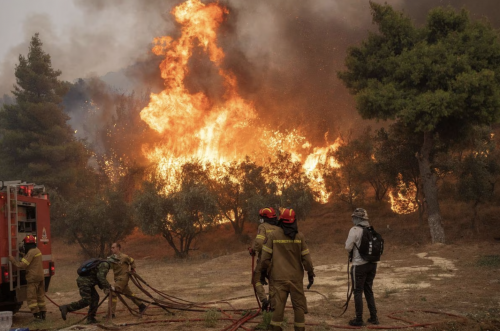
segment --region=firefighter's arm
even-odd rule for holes
[[[135,264],[135,260],[131,257],[129,257],[129,264],[132,272],[135,272],[136,266]]]
[[[17,261],[13,258],[15,257],[9,256],[9,258],[10,262],[17,267],[23,269],[27,268],[31,263],[34,257],[34,253],[33,250],[30,250],[26,256],[22,258],[20,262]]]
[[[261,267],[261,271],[260,269],[261,274],[260,281],[261,281],[262,285],[267,285],[267,283],[265,279],[266,278],[271,264],[273,252],[273,243],[272,234],[270,237],[266,238],[266,239],[263,246],[262,245]]]
[[[262,249],[264,242],[266,238],[266,230],[264,226],[263,225],[259,225],[258,230],[258,232],[253,244],[252,250],[256,253],[258,254]]]
[[[99,263],[97,275],[98,281],[101,286],[101,288],[105,290],[110,290],[111,286],[107,280],[106,278],[107,274],[108,273],[110,268],[110,264],[107,262]]]
[[[301,251],[302,263],[304,267],[304,268],[308,273],[313,273],[314,269],[312,261],[310,252],[304,238],[302,238],[301,247]]]

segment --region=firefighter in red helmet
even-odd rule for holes
[[[262,304],[262,309],[265,310],[269,307],[270,302],[263,286],[268,283],[261,283],[261,264],[262,246],[268,235],[278,228],[277,226],[278,222],[277,216],[275,210],[271,207],[267,207],[259,210],[260,223],[257,234],[250,252],[251,256],[258,255],[257,261],[252,280],[256,290],[257,295]],[[272,284],[270,284],[270,292]]]
[[[298,231],[294,210],[286,207],[283,211],[280,217],[278,229],[270,233],[262,249],[262,275],[270,268],[272,258],[272,266],[269,277],[273,285],[270,294],[271,300],[275,306],[271,323],[274,331],[282,330],[282,325],[284,318],[285,305],[287,301],[288,295],[290,295],[294,312],[294,329],[297,331],[305,330],[305,315],[308,311],[306,298],[304,292],[303,286],[304,268],[308,273],[308,277],[309,283],[307,287],[309,289],[313,284],[315,275],[311,257],[303,234]]]
[[[45,320],[46,314],[45,295],[44,274],[42,262],[42,252],[37,248],[36,239],[33,235],[28,235],[23,239],[25,252],[26,255],[22,258],[20,262],[16,261],[13,256],[9,256],[9,259],[12,264],[19,268],[26,269],[27,293],[27,303],[30,310],[36,319]]]

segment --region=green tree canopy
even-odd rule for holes
[[[432,155],[436,136],[443,140],[460,139],[473,125],[491,123],[498,120],[500,113],[500,45],[498,33],[488,23],[471,21],[466,10],[457,12],[450,8],[436,8],[429,13],[424,27],[416,27],[407,16],[395,11],[391,6],[370,2],[374,22],[378,27],[378,33],[373,33],[359,46],[350,48],[346,60],[347,71],[339,72],[338,76],[356,97],[357,109],[363,118],[372,119],[395,120],[410,128],[413,133],[422,135],[420,151],[417,156],[424,194],[427,202],[428,219],[433,242],[446,242],[440,214]]]
[[[59,80],[61,72],[52,68],[50,55],[45,53],[42,48],[42,42],[36,33],[31,40],[28,56],[19,55],[19,62],[15,70],[17,85],[13,86],[16,104],[4,105],[0,112],[0,130],[1,135],[0,146],[0,168],[4,179],[21,179],[47,185],[62,192],[68,193],[75,190],[75,186],[78,179],[78,172],[85,168],[88,157],[87,152],[82,143],[74,139],[73,131],[67,123],[69,118],[63,111],[61,104],[62,98],[69,85]]]

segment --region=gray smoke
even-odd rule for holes
[[[360,43],[373,28],[368,1],[322,0],[254,0],[250,1],[226,0],[222,2],[231,11],[219,34],[219,42],[227,54],[224,65],[237,75],[241,94],[254,102],[263,122],[285,129],[301,127],[311,139],[320,143],[327,131],[334,137],[340,128],[348,128],[359,119],[354,106],[354,100],[336,77],[336,72],[343,69],[347,48]],[[0,66],[0,96],[10,90],[14,81],[14,67],[17,62],[17,54],[26,54],[30,36],[39,31],[45,49],[52,57],[53,66],[63,71],[62,78],[72,81],[79,77],[100,76],[107,82],[124,89],[150,88],[157,91],[162,87],[158,66],[161,59],[151,54],[150,49],[152,38],[163,35],[178,36],[180,32],[170,13],[171,9],[183,1],[173,0],[73,0],[84,15],[83,23],[76,23],[61,34],[56,34],[48,17],[38,15],[27,18],[25,25],[25,41],[11,50],[10,55]],[[497,28],[500,24],[500,7],[495,0],[391,0],[386,2],[409,15],[418,24],[423,24],[428,10],[437,6],[466,7],[475,19],[486,18]],[[216,99],[222,95],[220,83],[212,65],[201,51],[196,51],[190,63],[190,74],[186,80],[187,87],[193,92],[202,91]]]

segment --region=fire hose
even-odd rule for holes
[[[248,312],[238,319],[231,316],[228,312],[242,313],[243,309],[236,309],[228,302],[237,299],[247,298],[250,296],[245,296],[221,300],[195,303],[184,299],[173,296],[158,290],[147,283],[141,276],[136,273],[130,273],[130,278],[136,287],[151,300],[146,300],[135,296],[132,297],[149,305],[147,307],[154,306],[163,310],[172,315],[176,315],[170,310],[180,310],[198,312],[205,312],[209,305],[219,304],[220,303],[226,304],[232,309],[224,309],[218,308],[216,309],[227,317],[217,319],[223,321],[229,321],[232,323],[220,331],[235,331],[240,328],[248,330],[243,324],[251,322],[255,323],[252,319],[259,315],[261,308],[253,281],[253,276],[255,265],[255,257],[252,255],[251,272],[251,281],[258,306],[255,311]],[[384,326],[376,325],[363,327],[370,329],[389,329],[393,330],[414,328],[419,327],[427,327],[448,322],[444,321],[422,323],[415,322],[395,316],[402,313],[421,313],[445,315],[457,319],[463,323],[468,320],[461,316],[444,312],[428,310],[408,310],[390,313],[387,317],[394,320],[408,323],[408,325],[398,326]],[[109,319],[111,326],[106,326],[101,324],[97,324],[98,327],[109,330],[116,330],[121,327],[145,324],[187,322],[195,322],[204,321],[204,319],[196,318],[186,319],[171,319],[149,320],[137,322],[116,324]],[[138,317],[156,315],[137,312],[128,305],[122,296],[133,298],[115,289],[114,293],[132,315]],[[360,327],[342,325],[319,323],[306,323],[307,326],[319,326],[321,325],[336,329],[360,329]],[[348,300],[342,308],[345,308],[343,314],[347,309],[348,302],[350,298],[349,293],[349,283],[348,285]],[[79,320],[76,324],[80,323],[89,315],[85,313],[71,312],[77,314],[86,315],[83,319]],[[147,287],[161,298],[156,298],[144,287]],[[106,295],[101,301],[96,309],[99,308],[109,295]],[[50,302],[59,307],[59,305],[46,295],[47,298]],[[318,291],[307,291],[318,293],[327,298]],[[108,307],[108,317],[110,317],[110,307]]]

